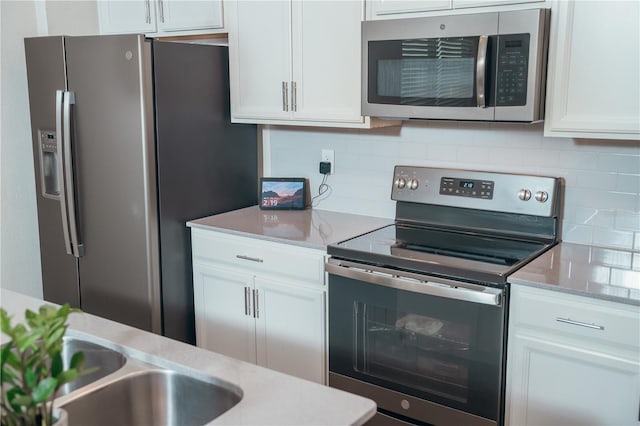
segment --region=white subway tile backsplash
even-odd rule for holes
[[[395,215],[395,203],[390,198],[393,167],[398,164],[536,174],[563,177],[565,181],[565,202],[562,223],[562,237],[564,241],[640,251],[640,143],[635,141],[588,140],[564,138],[544,138],[542,124],[526,125],[503,123],[457,123],[410,121],[399,127],[363,130],[281,127],[266,127],[264,131],[269,132],[270,169],[273,176],[304,176],[310,179],[312,196],[323,178],[317,171],[321,149],[334,149],[336,158],[336,173],[329,176],[328,181],[334,191],[317,206],[323,209],[391,218]]]
[[[613,170],[619,173],[640,173],[640,155],[636,154],[635,155],[614,153],[610,154],[605,153],[598,155],[598,166],[600,170]]]
[[[640,192],[640,170],[638,174],[622,174],[624,173],[617,174],[617,180],[615,188],[616,191],[623,192],[639,194]]]
[[[593,227],[575,224],[568,222],[564,222],[564,225],[562,229],[562,240],[571,242],[579,244],[592,244],[593,238]]]
[[[633,247],[634,237],[634,233],[629,231],[621,231],[613,230],[608,227],[604,228],[594,227],[593,232],[593,245],[600,246],[618,248],[624,249]]]
[[[627,230],[640,231],[640,213],[635,212],[621,211],[617,211],[615,215],[615,229]]]

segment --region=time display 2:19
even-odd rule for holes
[[[459,187],[464,188],[466,188],[470,189],[474,188],[474,182],[472,181],[462,181],[462,179],[459,183]]]

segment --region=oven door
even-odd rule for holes
[[[420,275],[331,259],[326,267],[329,277],[329,357],[330,385],[375,399],[381,411],[436,425],[441,424],[491,425],[500,422],[502,407],[503,358],[506,303],[505,290]]]

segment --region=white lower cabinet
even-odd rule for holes
[[[321,290],[282,284],[278,282],[255,277],[256,302],[259,307],[256,320],[257,363],[262,366],[320,383],[324,383],[325,373],[324,362],[325,358],[324,347],[324,322],[325,292]]]
[[[512,286],[507,363],[506,424],[515,426],[610,425],[640,425],[640,308],[634,306],[566,294],[554,291],[518,286]]]
[[[197,229],[192,229],[192,245],[197,346],[229,356],[319,383],[326,384],[326,289],[323,270],[325,251],[296,247],[285,244]]]

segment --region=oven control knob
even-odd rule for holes
[[[402,189],[405,188],[406,184],[406,182],[405,178],[400,177],[396,179],[395,184],[398,189]]]
[[[410,179],[408,183],[408,185],[409,189],[414,190],[418,188],[418,180],[416,179]]]
[[[543,203],[547,201],[549,197],[547,192],[543,191],[537,191],[535,195],[535,199],[539,202]]]
[[[523,201],[528,201],[531,197],[531,191],[527,189],[521,189],[518,194],[518,198]]]

